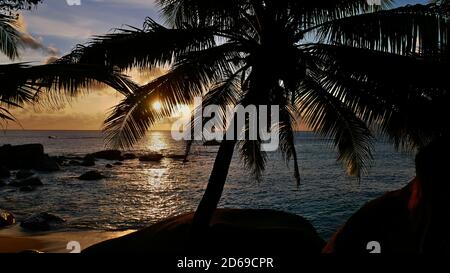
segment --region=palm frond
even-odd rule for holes
[[[201,50],[210,47],[215,44],[214,37],[214,33],[212,28],[195,28],[185,25],[181,28],[171,29],[165,27],[148,18],[143,29],[132,28],[124,29],[118,29],[113,33],[96,37],[88,45],[79,45],[69,54],[63,58],[73,63],[86,64],[93,64],[111,67],[116,67],[122,70],[134,68],[152,68],[166,66],[173,63],[175,57],[191,51]]]
[[[17,28],[15,20],[9,16],[0,14],[0,51],[4,54],[9,58],[13,60],[19,57],[19,48],[21,45],[21,35]]]
[[[264,150],[263,152],[261,146],[263,141],[246,139],[238,142],[239,148],[239,152],[241,160],[242,159],[245,166],[250,172],[254,179],[256,179],[258,182],[261,181],[263,172],[265,171],[267,160],[267,154]]]
[[[165,117],[169,117],[176,106],[180,104],[190,104],[195,97],[202,97],[203,94],[212,83],[222,80],[228,73],[234,69],[232,60],[235,55],[235,48],[233,44],[225,44],[200,51],[195,51],[185,55],[170,69],[168,73],[141,87],[137,91],[130,95],[120,104],[114,109],[110,117],[105,121],[104,129],[109,145],[121,148],[129,148],[143,137],[151,126],[157,121]],[[162,111],[158,112],[153,111],[149,106],[152,101],[160,101],[164,107]]]
[[[119,71],[108,68],[92,65],[67,64],[63,63],[52,63],[47,65],[31,66],[28,64],[16,64],[0,65],[0,79],[7,84],[0,87],[1,98],[11,100],[21,104],[27,102],[37,101],[43,95],[47,96],[56,102],[76,97],[81,91],[88,92],[92,86],[97,87],[101,84],[109,86],[117,90],[125,95],[130,94],[132,90],[138,87],[126,76],[122,75]]]
[[[338,99],[332,95],[332,90],[324,89],[320,76],[312,73],[305,78],[297,100],[297,106],[302,115],[303,119],[311,129],[320,134],[327,137],[332,137],[335,145],[338,151],[338,160],[343,163],[346,168],[349,175],[360,177],[367,172],[369,164],[372,158],[372,144],[373,138],[371,133],[364,122],[359,118]]]
[[[355,47],[406,55],[416,54],[424,56],[435,56],[447,50],[449,43],[448,39],[450,32],[448,21],[450,14],[450,9],[441,5],[430,4],[426,6],[422,5],[409,6],[388,10],[384,10],[351,16],[331,21],[318,25],[311,29],[317,31],[320,41],[332,44],[340,44]]]
[[[289,165],[290,160],[293,160],[294,168],[294,177],[298,186],[300,185],[301,179],[298,160],[297,151],[295,145],[295,138],[294,134],[295,130],[294,126],[299,118],[297,114],[299,110],[289,103],[287,99],[285,98],[280,101],[280,114],[279,135],[280,145],[279,143],[280,150],[285,160],[287,165]]]

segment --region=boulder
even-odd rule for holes
[[[193,236],[191,230],[192,219],[195,214],[191,213],[171,218],[155,224],[149,227],[131,234],[95,245],[86,249],[83,253],[95,254],[134,253],[157,254],[162,255],[166,254],[195,255],[207,253],[211,255],[226,255],[239,256],[256,255],[260,257],[271,257],[307,255],[319,255],[326,242],[320,237],[312,225],[305,219],[297,215],[269,210],[253,210],[219,209],[215,211],[209,230],[202,231],[201,236]],[[294,251],[288,246],[295,246]]]
[[[41,161],[39,162],[35,168],[40,171],[47,172],[55,172],[60,170],[60,167],[58,163],[52,158],[47,155],[44,155]]]
[[[91,167],[96,165],[95,160],[94,158],[88,157],[84,159],[80,164],[81,166],[86,167]]]
[[[70,160],[67,164],[70,166],[81,166],[81,162],[76,160]],[[95,161],[94,164],[95,166]]]
[[[10,171],[4,166],[0,165],[0,178],[9,178],[11,175]]]
[[[29,144],[25,145],[21,145],[17,146],[7,145],[0,147],[0,165],[3,165],[10,169],[31,169],[38,165],[44,156],[44,149],[43,145],[39,144]]]
[[[31,192],[35,190],[36,189],[32,186],[23,186],[18,189],[22,192]]]
[[[28,144],[26,145],[17,145],[19,146],[5,145],[0,147],[0,164],[11,170],[26,169],[36,169],[42,171],[46,171],[50,172],[59,170],[59,166],[57,162],[44,153],[44,149],[43,145],[39,144]]]
[[[89,181],[100,180],[106,177],[99,172],[97,171],[90,171],[85,173],[78,178],[80,180]]]
[[[139,158],[134,154],[132,153],[127,153],[123,155],[123,159],[126,160],[131,160]]]
[[[43,185],[42,181],[37,177],[33,176],[28,178],[20,180],[16,180],[10,183],[9,186],[18,187],[32,186],[33,187],[39,186],[43,186]]]
[[[102,151],[90,154],[86,156],[88,158],[101,159],[113,161],[119,160],[123,160],[122,154],[121,151],[117,150],[104,150],[106,151]]]
[[[21,179],[26,179],[35,175],[32,171],[28,170],[21,170],[16,173],[16,179],[23,180]]]
[[[143,155],[139,157],[139,160],[142,162],[154,162],[159,161],[163,159],[163,155],[158,153],[153,153],[151,154]]]
[[[14,215],[7,211],[3,210],[0,209],[0,228],[15,224],[16,223],[16,219],[15,219]]]
[[[166,159],[167,158],[175,160],[184,160],[186,159],[186,155],[183,155],[179,154],[181,155],[173,154],[169,154],[171,155],[166,155]]]
[[[113,168],[113,165],[109,164],[106,164],[105,167],[109,169]]]
[[[117,166],[121,166],[124,164],[121,162],[115,162],[114,165]]]
[[[28,217],[20,223],[20,226],[25,229],[27,229],[33,231],[45,231],[50,230],[59,226],[65,222],[66,222],[64,219],[56,215],[55,215],[45,212],[42,213],[34,214]]]

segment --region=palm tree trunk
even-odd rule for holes
[[[221,144],[217,155],[214,164],[206,190],[198,207],[194,215],[192,226],[192,230],[194,234],[202,235],[203,231],[208,229],[211,220],[221,198],[231,162],[237,141],[235,140],[223,140]]]

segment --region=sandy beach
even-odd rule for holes
[[[19,253],[28,250],[35,250],[46,253],[69,253],[72,251],[67,249],[68,243],[72,241],[78,242],[80,245],[82,250],[100,242],[126,235],[134,231],[133,230],[116,232],[94,231],[70,232],[33,233],[27,233],[20,230],[20,227],[15,226],[10,228],[0,230],[0,253]]]

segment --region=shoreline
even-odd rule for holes
[[[118,231],[100,231],[96,230],[80,231],[53,231],[42,233],[30,233],[21,231],[19,226],[13,226],[13,227],[0,230],[0,254],[7,254],[18,253],[30,250],[35,250],[46,253],[69,253],[72,251],[67,249],[68,243],[73,241],[78,242],[82,250],[104,241],[121,237],[133,232],[136,230]]]

